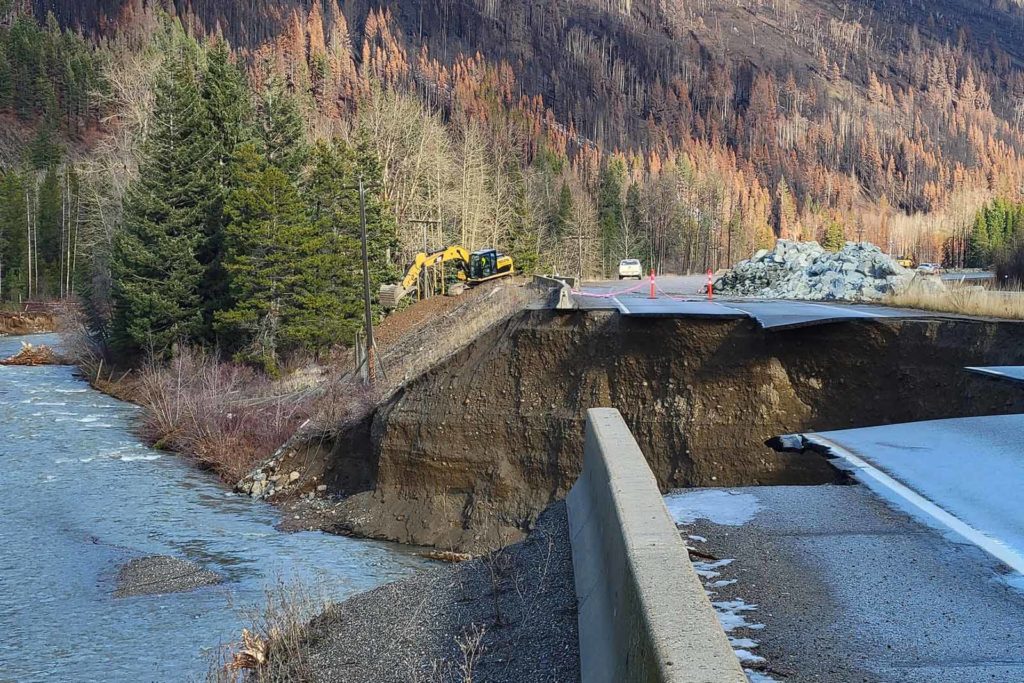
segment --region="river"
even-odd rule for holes
[[[199,471],[178,457],[146,447],[130,430],[137,408],[97,392],[73,375],[71,367],[0,367],[0,683],[47,681],[200,681],[208,668],[210,650],[237,638],[244,623],[242,608],[262,604],[266,591],[283,582],[313,585],[337,600],[413,572],[425,562],[393,546],[312,532],[284,533],[274,529],[280,514],[275,508],[229,492],[210,475]],[[223,576],[224,583],[191,592],[128,598],[113,597],[118,569],[127,560],[157,554],[187,558]],[[0,338],[0,358],[16,353],[22,341],[55,343],[55,336]]]

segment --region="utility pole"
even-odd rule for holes
[[[373,385],[375,380],[375,346],[373,334],[371,300],[368,255],[368,244],[365,205],[365,188],[362,177],[360,175],[357,188],[359,195],[361,242],[362,261],[363,271],[364,306],[366,345],[368,370],[367,374],[368,384]]]

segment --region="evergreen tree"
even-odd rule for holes
[[[640,258],[645,267],[650,268],[654,262],[653,245],[645,225],[640,188],[637,183],[631,183],[627,190],[625,204],[623,210],[624,219],[636,236],[634,253]]]
[[[841,223],[833,218],[829,218],[827,222],[822,246],[827,250],[833,252],[837,252],[842,249],[846,241],[843,226]]]
[[[0,110],[6,110],[10,108],[12,104],[14,92],[13,87],[13,73],[11,65],[7,55],[6,41],[0,41]]]
[[[535,232],[531,229],[534,217],[527,196],[526,182],[521,167],[518,163],[514,163],[509,166],[507,181],[511,187],[510,192],[513,198],[514,215],[512,217],[507,241],[509,254],[513,259],[515,269],[519,272],[526,273],[532,273],[536,271],[539,260],[538,247],[536,241]]]
[[[56,286],[59,278],[59,265],[61,246],[61,236],[63,216],[62,191],[56,167],[51,166],[47,171],[37,191],[36,222],[36,244],[39,273],[40,293],[53,294],[60,288]]]
[[[253,111],[248,84],[244,73],[231,59],[229,48],[225,42],[219,40],[209,51],[201,88],[201,94],[210,122],[208,143],[216,191],[211,198],[203,241],[197,257],[204,270],[202,286],[205,336],[212,339],[214,314],[227,305],[227,275],[223,267],[224,238],[227,222],[224,206],[227,198],[234,189],[231,162],[240,145],[253,139],[252,118]]]
[[[112,340],[124,352],[135,354],[148,348],[165,356],[177,340],[196,340],[202,329],[200,286],[204,271],[196,256],[202,246],[216,188],[211,171],[209,119],[200,93],[194,56],[180,47],[163,63],[155,85],[155,107],[138,179],[129,188],[125,196],[123,225],[115,240],[111,262],[113,311]]]
[[[614,158],[601,170],[598,191],[598,218],[603,264],[605,275],[613,272],[617,258],[617,253],[622,241],[623,209],[623,185],[626,173],[624,162],[619,158]]]
[[[333,344],[353,339],[355,331],[362,326],[363,304],[363,290],[360,234],[358,220],[358,197],[351,189],[355,173],[353,151],[346,146],[332,147],[320,142],[313,150],[311,171],[304,189],[312,226],[312,235],[302,249],[309,263],[305,271],[309,280],[300,295],[301,313],[296,323],[297,333],[310,348],[326,348]]]
[[[273,76],[261,94],[258,103],[258,135],[269,163],[282,169],[292,178],[296,180],[308,154],[308,150],[305,143],[304,124],[298,104],[293,96],[288,93],[278,77]]]
[[[283,170],[268,163],[252,145],[242,145],[234,163],[235,187],[225,206],[230,220],[226,233],[226,251],[225,268],[229,277],[230,309],[217,312],[216,321],[224,337],[233,340],[238,358],[259,365],[272,374],[276,371],[279,354],[305,345],[307,330],[302,308],[305,299],[314,292],[317,282],[310,271],[312,264],[308,254],[316,250],[315,235],[295,186]]]
[[[26,269],[26,255],[27,227],[25,190],[22,178],[12,171],[0,174],[0,268],[2,268],[3,290],[1,299],[17,300],[18,296],[26,293],[27,276]]]
[[[550,217],[549,226],[549,233],[553,239],[557,240],[567,235],[572,225],[574,208],[571,190],[567,182],[563,182],[559,195],[555,213]]]
[[[988,229],[984,210],[979,210],[976,216],[975,222],[968,241],[966,260],[967,267],[980,268],[988,267],[990,256]]]

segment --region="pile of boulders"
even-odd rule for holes
[[[878,299],[903,287],[913,278],[913,272],[900,266],[895,259],[884,253],[875,244],[847,242],[839,252],[829,252],[816,242],[797,242],[779,239],[772,250],[761,250],[750,259],[741,262],[718,278],[714,285],[714,292],[725,295],[754,296],[764,298],[783,299],[861,301]]]

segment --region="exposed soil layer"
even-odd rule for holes
[[[963,416],[1024,411],[1024,394],[1018,387],[987,381],[963,371],[966,365],[1005,365],[1023,362],[1022,323],[947,319],[852,322],[773,332],[762,330],[752,322],[628,318],[613,313],[528,311],[487,332],[465,349],[412,382],[360,424],[293,456],[319,462],[318,473],[329,494],[347,497],[327,527],[336,531],[446,549],[481,550],[520,540],[546,505],[565,495],[579,473],[585,412],[590,407],[611,406],[621,411],[663,487],[812,484],[836,481],[837,472],[823,459],[772,451],[763,442],[778,434]]]
[[[56,319],[53,315],[46,313],[16,313],[0,311],[0,336],[9,335],[21,335],[52,332],[57,329]]]

